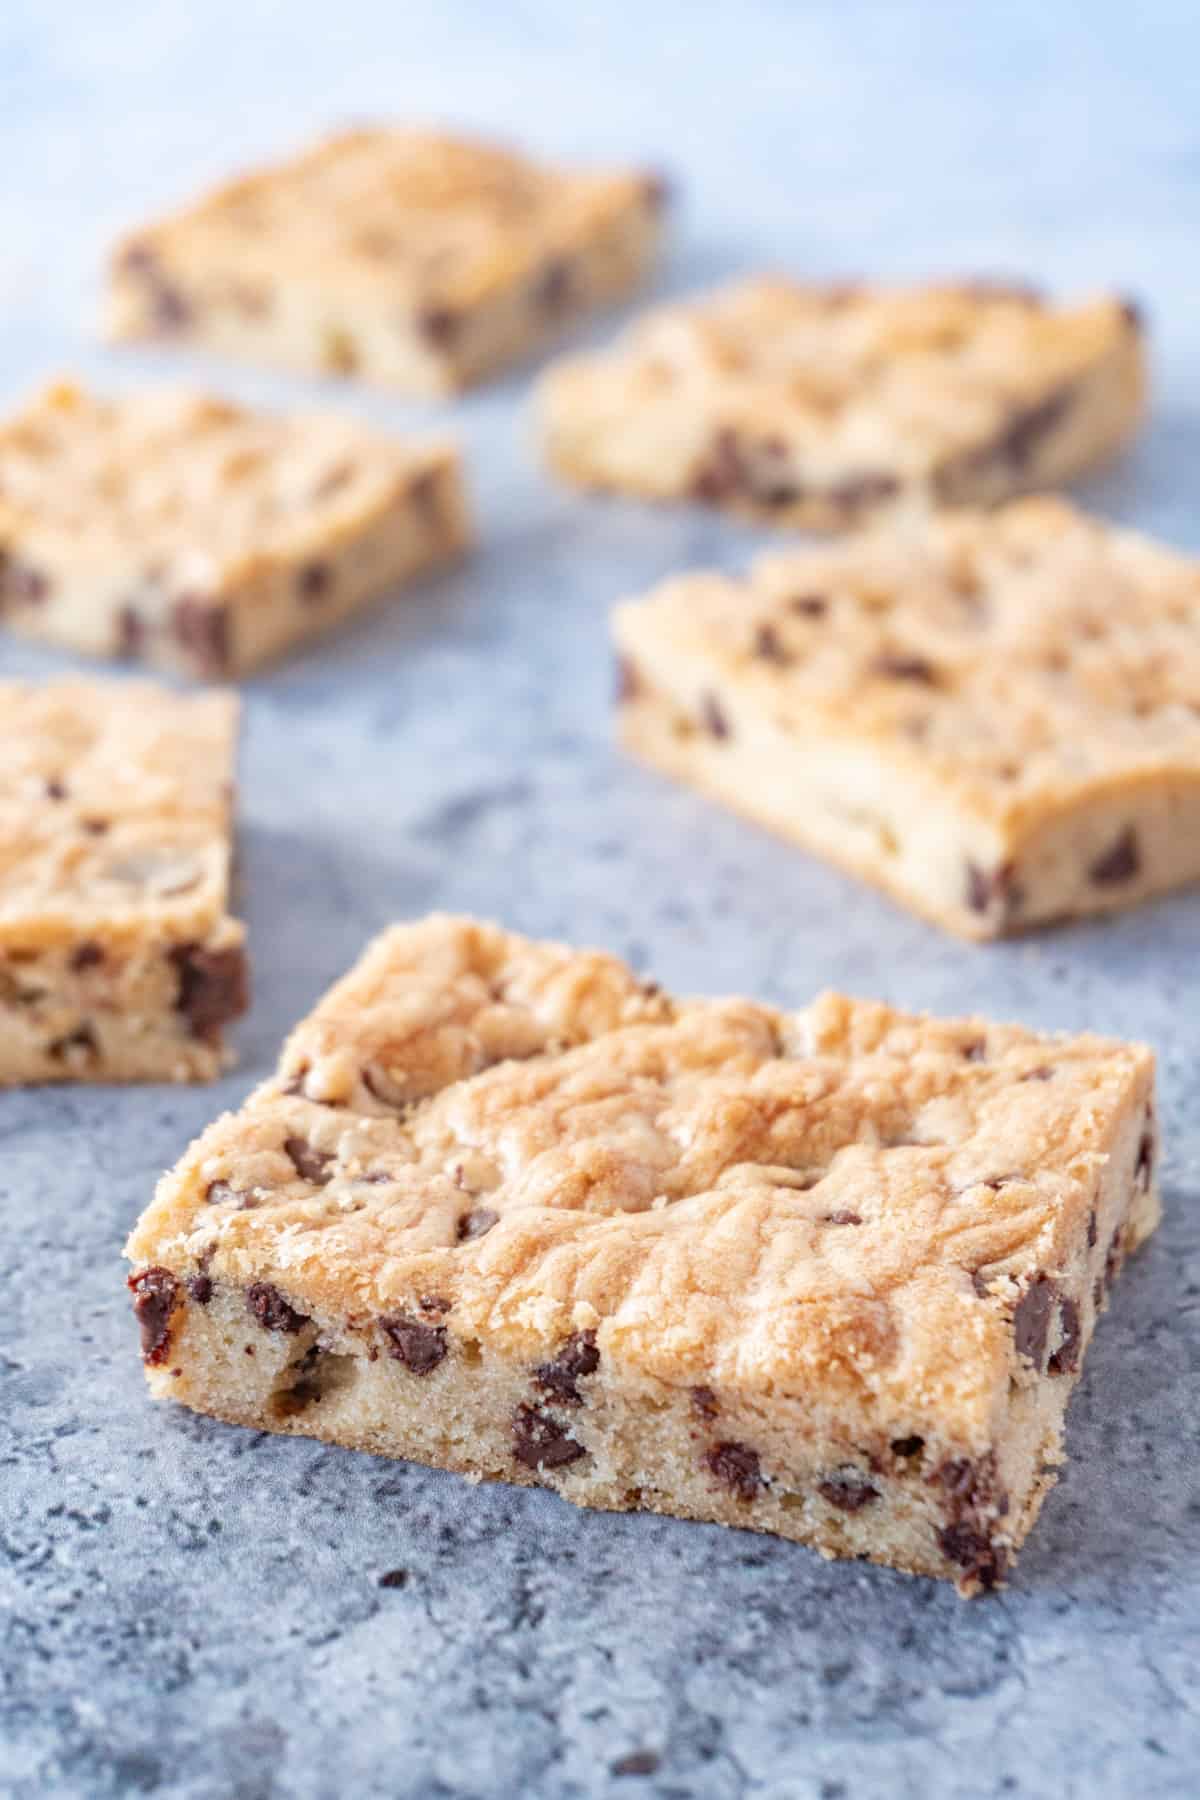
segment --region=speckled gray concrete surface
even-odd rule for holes
[[[258,992],[236,1072],[215,1091],[39,1092],[0,1097],[0,1789],[14,1796],[342,1797],[627,1796],[836,1800],[899,1796],[1185,1796],[1199,1791],[1200,1307],[1199,896],[1181,897],[1110,924],[989,951],[954,944],[820,866],[618,760],[609,749],[605,615],[610,600],[681,564],[742,559],[753,537],[717,522],[570,497],[540,479],[527,444],[521,377],[455,408],[478,494],[484,545],[475,563],[249,686],[241,841]],[[1162,1233],[1122,1280],[1069,1419],[1070,1465],[1005,1595],[965,1607],[947,1589],[718,1528],[578,1513],[550,1498],[227,1429],[145,1399],[122,1284],[121,1241],[157,1176],[201,1125],[263,1075],[285,1030],[381,923],[434,906],[480,910],[524,929],[610,945],[683,989],[746,990],[797,1003],[827,981],[908,1004],[1145,1035],[1162,1052],[1168,1216]],[[8,0],[0,15],[0,388],[4,402],[62,365],[125,382],[174,364],[104,351],[89,337],[96,256],[111,231],[249,155],[287,145],[328,120],[399,113],[519,131],[551,150],[658,157],[687,192],[670,282],[682,287],[763,257],[809,271],[1027,271],[1074,291],[1112,278],[1150,301],[1159,374],[1156,421],[1135,456],[1087,491],[1098,508],[1200,548],[1194,505],[1200,451],[1200,119],[1193,6],[937,4],[558,6],[375,3]],[[440,414],[349,389],[344,403],[400,428]],[[310,388],[209,367],[232,392],[284,401]],[[55,660],[3,646],[0,669],[48,673]]]

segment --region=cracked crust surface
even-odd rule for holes
[[[67,679],[41,684],[0,683],[0,1080],[184,1078],[216,1074],[225,1059],[219,1027],[245,1004],[244,928],[228,914],[237,699],[227,693],[186,696],[143,682],[117,684]]]
[[[468,534],[456,452],[447,445],[398,443],[334,414],[271,416],[187,389],[163,388],[109,399],[62,380],[41,392],[0,430],[0,613],[11,628],[94,653],[141,658],[207,677],[232,672],[322,628],[398,580],[463,549]]]
[[[112,258],[110,323],[117,337],[184,335],[212,339],[219,347],[346,374],[357,372],[421,389],[458,385],[519,354],[593,306],[629,291],[647,270],[658,246],[663,198],[661,183],[643,171],[574,171],[531,160],[497,145],[415,130],[371,126],[334,135],[298,156],[231,181],[192,207],[126,237]]]
[[[917,529],[867,535],[843,545],[765,556],[741,580],[703,573],[674,579],[614,614],[614,636],[624,666],[620,731],[631,749],[878,882],[907,903],[968,935],[979,936],[1124,904],[1200,875],[1193,824],[1200,811],[1200,566],[1136,533],[1113,529],[1058,500],[1034,498],[988,513],[949,513]]]
[[[564,1492],[589,1504],[632,1504],[614,1479],[588,1489],[589,1418],[571,1413],[569,1450],[554,1405],[576,1406],[579,1382],[613,1385],[648,1418],[656,1405],[722,1421],[714,1443],[688,1453],[688,1467],[733,1494],[731,1523],[755,1524],[740,1502],[769,1483],[746,1473],[742,1433],[752,1430],[763,1467],[819,1440],[838,1515],[856,1510],[841,1465],[914,1436],[946,1458],[988,1459],[1010,1434],[1023,1447],[1004,1475],[1020,1518],[1034,1514],[1070,1381],[1035,1383],[1050,1412],[1033,1428],[1012,1396],[1027,1379],[1018,1343],[1025,1295],[1047,1281],[1036,1361],[1070,1352],[1061,1372],[1072,1374],[1103,1297],[1084,1265],[1118,1237],[1122,1254],[1153,1226],[1150,1052],[1091,1037],[1051,1038],[978,1020],[936,1021],[829,994],[795,1014],[741,1000],[675,1002],[610,957],[539,944],[473,921],[437,917],[386,933],[289,1039],[276,1077],[207,1131],[163,1183],[127,1247],[134,1264],[249,1298],[250,1314],[269,1304],[316,1330],[300,1346],[372,1363],[381,1350],[421,1377],[462,1357],[465,1383],[480,1356],[535,1382],[513,1417],[514,1450],[447,1446],[306,1408],[280,1415],[236,1396],[246,1366],[189,1368],[188,1345],[206,1324],[193,1303],[164,1323],[158,1389],[209,1411],[517,1479],[571,1465]],[[724,1513],[656,1481],[640,1503],[712,1518]],[[883,1546],[882,1558],[917,1568],[946,1562]],[[763,1527],[814,1538],[782,1513]]]
[[[1108,454],[1136,428],[1143,406],[1144,369],[1137,309],[1112,297],[1060,308],[1031,291],[977,283],[900,289],[863,286],[811,287],[762,276],[646,315],[609,352],[570,359],[553,368],[542,384],[541,413],[547,457],[568,478],[656,498],[691,497],[781,525],[838,530],[884,514],[948,504],[990,504],[1023,490],[1056,485]]]

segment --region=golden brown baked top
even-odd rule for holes
[[[42,684],[0,683],[0,948],[33,950],[89,937],[133,941],[143,934],[173,938],[202,937],[224,915],[230,867],[230,821],[238,702],[225,691],[191,697],[151,684],[63,679]]]
[[[203,394],[168,387],[103,399],[66,380],[44,390],[0,430],[0,545],[19,550],[32,539],[96,570],[131,563],[144,581],[160,580],[165,589],[203,591],[235,572],[247,572],[259,561],[318,553],[358,526],[360,519],[446,463],[454,454],[446,445],[401,444],[336,415],[264,415]]]
[[[674,1002],[610,957],[537,943],[473,921],[438,916],[385,933],[286,1044],[278,1075],[204,1133],[162,1185],[128,1246],[137,1263],[195,1267],[234,1283],[267,1282],[329,1329],[370,1328],[372,1319],[432,1293],[459,1336],[478,1336],[534,1360],[572,1331],[593,1330],[610,1367],[782,1400],[816,1384],[849,1419],[933,1413],[982,1446],[995,1426],[1013,1368],[1012,1311],[1020,1277],[1057,1268],[1084,1231],[1098,1169],[1130,1108],[1144,1104],[1153,1065],[1148,1050],[1089,1037],[1053,1039],[977,1020],[933,1021],[829,994],[795,1014],[741,1000]]]
[[[736,694],[740,704],[788,731],[870,741],[892,763],[953,792],[960,802],[1002,824],[1026,823],[1106,788],[1168,776],[1200,777],[1200,565],[1135,533],[1112,528],[1057,499],[1014,501],[996,512],[947,514],[924,526],[763,557],[743,580],[702,573],[674,579],[615,612],[615,634],[622,653],[681,699]]]
[[[394,309],[415,305],[468,306],[543,265],[547,257],[579,248],[630,206],[656,205],[654,181],[643,173],[570,171],[534,162],[497,146],[438,133],[379,127],[352,130],[331,137],[298,156],[226,184],[189,209],[135,234],[118,250],[117,261],[157,256],[179,269],[234,268],[247,296],[297,281]]]
[[[758,277],[646,314],[607,352],[564,360],[546,378],[549,403],[602,417],[663,402],[748,434],[765,455],[775,432],[781,445],[803,453],[809,473],[879,470],[900,481],[954,473],[953,457],[1004,442],[1016,462],[1021,446],[1011,435],[1038,431],[1049,416],[1028,409],[1050,407],[1081,376],[1138,337],[1135,309],[1116,298],[1102,298],[1073,307],[1056,307],[1030,290],[976,284],[891,288],[864,285],[806,286],[775,277]]]

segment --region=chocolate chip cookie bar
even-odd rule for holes
[[[163,1183],[128,1244],[133,1302],[151,1391],[233,1422],[425,1462],[473,1477],[544,1485],[582,1506],[656,1511],[777,1533],[834,1556],[859,1556],[983,1589],[1001,1580],[1055,1476],[1065,1406],[1116,1272],[1157,1222],[1153,1058],[1147,1049],[1091,1037],[1048,1037],[975,1019],[939,1022],[828,994],[796,1014],[740,999],[678,1002],[609,956],[535,942],[470,920],[436,917],[387,932],[290,1038],[274,1078],[202,1135]]]
[[[111,267],[109,326],[117,339],[161,338],[309,371],[360,376],[422,394],[454,391],[535,350],[592,310],[623,297],[642,282],[655,258],[662,230],[665,190],[660,179],[634,172],[589,173],[544,166],[490,144],[416,131],[374,127],[336,135],[292,160],[233,181],[180,214],[136,232],[117,248]]]
[[[869,287],[805,287],[776,279],[754,279],[690,304],[669,306],[637,322],[613,351],[566,361],[548,372],[540,395],[545,454],[559,473],[580,484],[658,499],[693,498],[771,525],[837,530],[940,505],[991,505],[1016,493],[1060,484],[1112,453],[1135,430],[1143,411],[1144,360],[1137,308],[1114,298],[1058,308],[1031,291],[978,284],[891,290]]]
[[[232,1059],[223,1042],[223,1027],[246,1008],[248,989],[243,926],[227,914],[237,701],[228,693],[184,696],[144,683],[118,684],[65,680],[42,685],[0,683],[0,1085],[71,1081],[119,1082],[212,1080]]]
[[[108,400],[65,382],[50,387],[0,430],[0,618],[11,630],[87,654],[127,658],[204,679],[238,675],[335,625],[400,583],[463,552],[470,536],[457,454],[449,445],[396,443],[346,419],[321,415],[282,418],[251,412],[224,401],[172,388]]]
[[[702,573],[667,581],[646,599],[616,609],[619,733],[630,751],[862,876],[926,917],[970,938],[989,938],[1056,920],[1106,912],[1200,877],[1200,566],[1135,533],[1110,528],[1055,499],[1030,499],[993,511],[946,514],[922,527],[763,558],[744,580]]]

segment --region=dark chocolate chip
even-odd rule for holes
[[[68,1060],[72,1051],[78,1050],[84,1052],[90,1060],[99,1055],[99,1046],[93,1027],[85,1022],[73,1030],[51,1041],[47,1046],[47,1053],[54,1061],[63,1062]]]
[[[930,686],[936,685],[937,675],[933,664],[923,657],[899,652],[886,652],[876,657],[870,665],[870,671],[882,678],[914,682]]]
[[[859,1226],[863,1223],[861,1215],[846,1209],[839,1209],[831,1213],[824,1215],[825,1222],[838,1226]]]
[[[452,1310],[452,1301],[444,1296],[431,1293],[424,1293],[418,1296],[418,1302],[422,1311],[430,1311],[440,1314],[445,1314]]]
[[[947,1559],[978,1579],[984,1589],[991,1589],[1002,1579],[1007,1565],[1006,1553],[1002,1547],[993,1545],[991,1541],[983,1532],[966,1523],[953,1523],[938,1532],[938,1545]]]
[[[294,1309],[275,1286],[261,1281],[252,1285],[246,1291],[246,1307],[262,1330],[295,1335],[309,1322],[308,1317]]]
[[[174,946],[169,954],[178,978],[178,991],[174,1007],[188,1020],[194,1038],[215,1043],[223,1025],[242,1014],[249,1004],[248,963],[241,947],[213,950],[195,943]]]
[[[46,780],[45,791],[48,798],[56,802],[65,799],[68,791],[65,783],[56,777]]]
[[[186,593],[176,601],[171,611],[171,629],[176,640],[187,654],[197,673],[204,676],[219,676],[227,673],[230,666],[230,622],[227,608],[201,596]]]
[[[756,1451],[742,1443],[730,1441],[720,1443],[710,1448],[704,1456],[705,1465],[715,1478],[740,1501],[751,1502],[763,1485],[759,1455]]]
[[[792,660],[781,639],[777,627],[767,621],[756,628],[752,653],[757,658],[781,667],[787,667]]]
[[[1019,1076],[1020,1082],[1029,1082],[1033,1081],[1044,1082],[1053,1079],[1055,1070],[1048,1065],[1039,1065]]]
[[[175,1276],[162,1266],[153,1266],[128,1278],[127,1284],[133,1295],[133,1308],[140,1330],[142,1359],[148,1365],[157,1365],[164,1360],[169,1342],[171,1317],[177,1302],[179,1285]]]
[[[1060,1320],[1061,1340],[1059,1346],[1050,1357],[1047,1370],[1054,1375],[1075,1372],[1078,1366],[1078,1356],[1081,1333],[1080,1313],[1077,1303],[1069,1297],[1063,1297],[1060,1306]]]
[[[788,603],[789,609],[798,616],[813,618],[826,616],[828,609],[828,600],[823,596],[812,594],[794,596]]]
[[[708,452],[694,472],[690,490],[693,497],[712,504],[740,496],[769,509],[777,509],[795,503],[802,491],[787,467],[788,448],[782,440],[770,437],[751,444],[743,443],[736,430],[726,426],[715,434]]]
[[[323,598],[328,593],[332,578],[331,571],[328,563],[318,559],[304,564],[297,573],[296,582],[297,593],[305,601],[314,602]]]
[[[82,941],[72,952],[69,961],[69,965],[72,971],[81,972],[102,964],[106,958],[103,946],[91,939]]]
[[[538,309],[553,316],[560,314],[571,304],[573,280],[571,266],[567,258],[558,257],[548,260],[535,284],[534,293],[534,302]]]
[[[617,705],[625,704],[634,699],[640,690],[640,682],[636,666],[629,657],[622,655],[617,657],[615,665],[615,701]]]
[[[716,695],[710,691],[702,696],[700,704],[700,718],[704,729],[717,740],[727,740],[731,735],[731,728],[723,709]]]
[[[214,1284],[210,1276],[204,1273],[199,1273],[188,1278],[185,1284],[188,1294],[195,1303],[201,1306],[207,1306],[213,1297],[214,1289]]]
[[[1097,1241],[1098,1236],[1097,1215],[1094,1207],[1089,1214],[1087,1226],[1087,1248],[1093,1248]]]
[[[719,1412],[719,1404],[713,1389],[705,1384],[693,1387],[690,1391],[691,1404],[698,1416],[707,1420],[715,1419]]]
[[[155,324],[163,331],[172,332],[184,329],[191,321],[192,309],[182,293],[175,285],[156,274],[151,286],[152,307]]]
[[[488,1208],[475,1208],[460,1217],[457,1232],[458,1242],[465,1242],[480,1238],[492,1229],[499,1219],[498,1213]]]
[[[986,871],[969,860],[966,864],[966,904],[970,910],[982,914],[998,911],[1003,921],[1019,910],[1024,900],[1024,892],[1016,881],[1013,864],[1007,861],[1000,864],[992,871]]]
[[[254,1195],[252,1190],[243,1190],[235,1187],[226,1181],[218,1179],[208,1184],[204,1197],[206,1203],[213,1205],[233,1205],[243,1210],[250,1209],[254,1204]]]
[[[616,1778],[656,1774],[661,1765],[660,1755],[652,1750],[642,1749],[630,1752],[614,1761],[610,1766],[610,1774]]]
[[[90,816],[80,819],[80,828],[89,835],[96,836],[104,836],[110,829],[110,821],[102,817]]]
[[[1141,856],[1136,833],[1132,827],[1127,827],[1115,840],[1106,851],[1089,866],[1088,875],[1092,884],[1100,886],[1120,884],[1136,877],[1141,869]]]
[[[1050,1325],[1060,1293],[1057,1283],[1045,1275],[1038,1275],[1028,1287],[1016,1306],[1013,1319],[1014,1345],[1018,1355],[1028,1358],[1040,1373],[1043,1368]]]
[[[1147,1114],[1147,1120],[1139,1144],[1135,1168],[1135,1182],[1144,1189],[1149,1189],[1153,1168],[1155,1145],[1155,1135],[1152,1117]]]
[[[458,337],[461,321],[459,315],[447,305],[425,307],[418,316],[418,331],[436,349],[449,349]]]
[[[840,1471],[819,1481],[816,1490],[830,1504],[846,1512],[856,1512],[879,1498],[878,1490],[862,1475],[854,1471]]]
[[[1038,402],[1014,412],[996,441],[995,453],[1005,458],[1019,470],[1025,469],[1042,440],[1059,425],[1072,404],[1074,396],[1072,388],[1062,388]]]
[[[518,1462],[532,1469],[546,1468],[551,1469],[569,1465],[587,1454],[586,1448],[571,1437],[565,1427],[529,1407],[523,1405],[517,1408],[512,1421],[513,1455]]]
[[[143,652],[146,636],[146,626],[141,614],[132,605],[126,605],[120,610],[117,620],[117,631],[116,654],[121,657],[132,659],[139,657]]]
[[[1124,1262],[1124,1235],[1122,1226],[1118,1226],[1112,1236],[1106,1256],[1103,1280],[1105,1292],[1112,1287]]]
[[[409,1579],[408,1571],[402,1568],[396,1568],[383,1572],[377,1579],[377,1584],[380,1588],[392,1590],[405,1587]]]
[[[334,1154],[320,1151],[306,1139],[299,1136],[289,1136],[284,1141],[282,1148],[294,1166],[299,1176],[317,1186],[323,1186],[330,1180],[335,1159]]]
[[[909,1436],[892,1440],[890,1447],[893,1453],[899,1457],[908,1458],[919,1454],[923,1450],[925,1441],[922,1436],[914,1434]]]
[[[583,1401],[577,1385],[579,1379],[592,1375],[599,1368],[600,1354],[596,1346],[594,1330],[574,1334],[565,1341],[552,1360],[533,1369],[533,1379],[536,1385],[553,1396],[554,1400],[560,1404],[578,1405]]]
[[[444,1328],[433,1326],[399,1315],[379,1319],[380,1326],[388,1340],[388,1354],[405,1365],[410,1371],[419,1376],[426,1376],[443,1361],[448,1353],[447,1335]]]
[[[987,1048],[985,1039],[975,1038],[964,1043],[961,1047],[961,1052],[965,1060],[972,1062],[986,1061]]]

